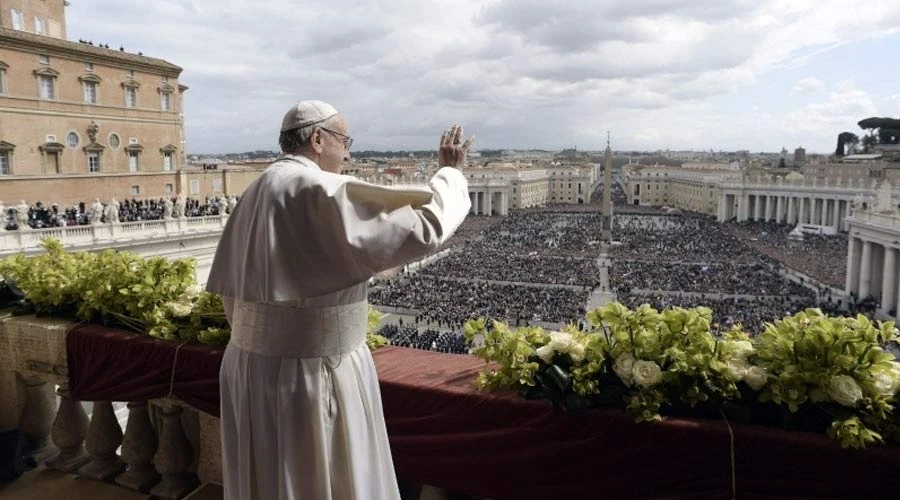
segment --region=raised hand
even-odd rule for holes
[[[453,125],[444,131],[439,144],[438,155],[439,167],[448,166],[459,168],[466,166],[467,153],[475,138],[473,135],[463,142],[463,128],[458,125]]]

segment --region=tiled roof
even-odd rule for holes
[[[8,47],[22,49],[44,49],[67,54],[71,57],[86,59],[99,62],[105,61],[119,65],[125,65],[138,67],[142,66],[166,73],[179,74],[183,68],[161,59],[139,55],[114,49],[109,49],[72,41],[34,34],[23,31],[4,28],[0,28],[0,47]]]

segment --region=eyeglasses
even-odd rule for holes
[[[351,148],[353,141],[352,137],[325,127],[320,127],[320,129],[335,135],[342,139],[344,147],[348,150]]]

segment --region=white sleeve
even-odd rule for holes
[[[331,269],[334,289],[365,281],[377,273],[425,256],[451,237],[471,209],[467,181],[457,168],[443,167],[430,180],[425,196],[413,195],[352,179],[336,184],[317,186],[311,200],[314,207],[307,207],[303,212],[313,219],[302,225],[317,228],[302,246],[301,266],[311,269]]]

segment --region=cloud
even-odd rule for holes
[[[161,58],[185,68],[180,81],[191,87],[186,96],[187,149],[192,152],[228,152],[273,147],[282,111],[296,98],[314,97],[331,101],[346,114],[360,149],[431,148],[444,126],[458,120],[478,135],[478,147],[559,147],[572,145],[603,148],[606,128],[622,131],[615,136],[649,149],[702,147],[752,149],[781,140],[776,131],[760,126],[749,102],[760,102],[755,89],[787,69],[803,67],[803,74],[821,74],[813,66],[835,48],[876,37],[898,37],[900,3],[885,0],[866,3],[866,16],[849,16],[846,3],[833,0],[458,0],[452,4],[436,0],[405,0],[306,2],[299,4],[285,0],[159,0],[152,2],[91,1],[67,6],[69,39],[85,38]],[[825,89],[823,83],[811,77],[778,83],[792,94],[825,97],[785,117],[770,107],[767,111],[810,134],[833,134],[830,125],[881,98],[862,89]],[[845,103],[831,100],[835,94],[851,100]],[[727,102],[749,94],[747,102]],[[869,66],[847,69],[862,74]],[[839,129],[859,120],[855,115]]]
[[[814,77],[807,77],[796,82],[791,89],[790,95],[799,95],[815,93],[824,89],[824,82]]]
[[[868,93],[857,88],[852,80],[838,82],[828,94],[826,100],[809,104],[798,110],[785,114],[783,128],[787,134],[814,134],[823,137],[831,137],[848,128],[855,128],[855,124],[862,118],[877,115],[878,108]]]

